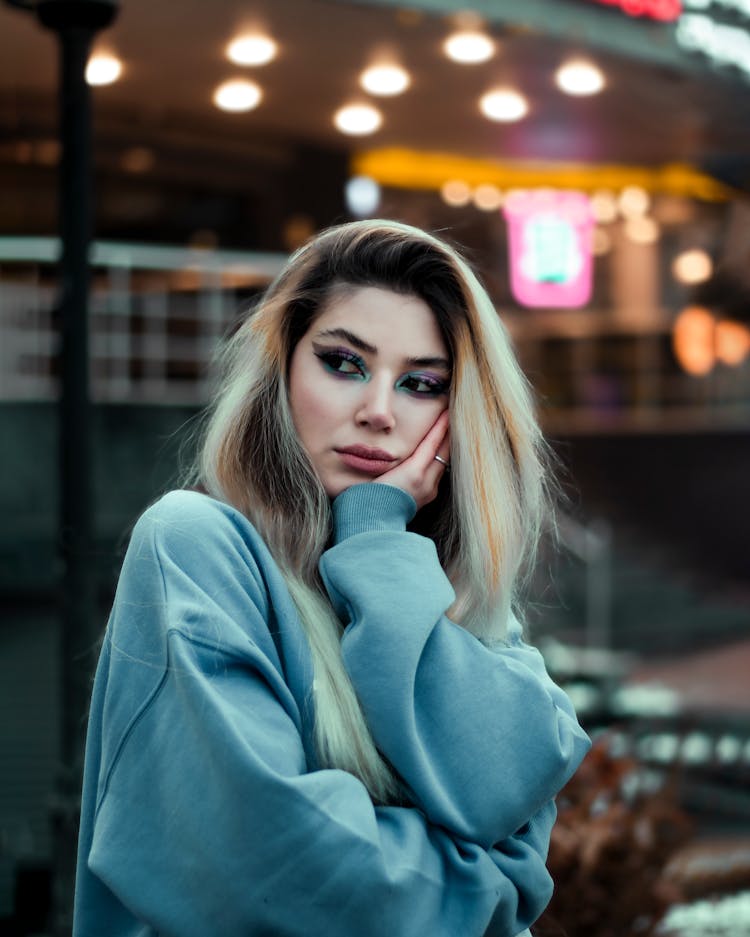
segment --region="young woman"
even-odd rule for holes
[[[548,678],[539,652],[524,643],[515,615],[519,585],[548,512],[542,444],[528,389],[494,309],[469,267],[450,247],[422,231],[392,222],[364,221],[327,230],[297,252],[230,342],[223,385],[207,421],[194,490],[172,491],[145,512],[133,532],[105,640],[92,698],[83,799],[74,937],[288,937],[512,937],[527,928],[544,909],[552,892],[545,861],[557,795],[589,747],[566,695]]]

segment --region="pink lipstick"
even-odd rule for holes
[[[336,450],[345,464],[350,468],[363,473],[376,476],[382,474],[392,468],[396,458],[384,450],[362,446],[353,446]]]

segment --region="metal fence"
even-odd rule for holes
[[[286,260],[285,254],[196,249],[96,241],[92,248],[92,284],[90,314],[91,387],[94,401],[202,405],[208,397],[209,364],[220,338],[236,320],[243,306],[277,274]],[[545,428],[565,432],[629,429],[650,432],[750,427],[750,356],[738,367],[718,367],[710,375],[695,377],[681,371],[671,351],[671,314],[656,308],[647,327],[631,328],[618,321],[615,309],[503,312],[522,364],[538,391]],[[0,400],[51,400],[57,396],[56,264],[60,246],[56,238],[0,238]]]
[[[190,249],[99,242],[93,245],[90,311],[90,358],[92,398],[98,402],[124,402],[201,404],[207,397],[208,364],[220,338],[233,324],[244,302],[273,279],[285,261],[286,255]],[[49,400],[57,396],[57,340],[55,267],[60,242],[53,238],[0,239],[0,400]]]

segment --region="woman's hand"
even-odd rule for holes
[[[436,497],[440,480],[448,468],[434,457],[439,456],[446,462],[450,462],[449,410],[443,411],[411,455],[404,460],[395,468],[373,479],[375,482],[392,485],[405,491],[413,497],[419,510]]]

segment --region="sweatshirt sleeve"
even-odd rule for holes
[[[128,552],[96,680],[89,734],[81,844],[75,937],[136,933],[125,921],[128,914],[163,937],[181,937],[325,934],[329,937],[419,937],[426,933],[440,937],[493,935],[511,937],[530,924],[550,898],[551,884],[544,862],[550,817],[543,812],[530,828],[489,850],[435,824],[416,806],[374,806],[362,782],[342,770],[309,770],[301,735],[299,711],[286,684],[269,628],[270,611],[262,577],[239,527],[226,513],[208,516],[196,497],[175,512],[151,511],[137,525]],[[115,897],[119,911],[108,918],[101,909]]]
[[[590,746],[566,694],[548,677],[540,652],[513,636],[509,644],[489,648],[443,614],[456,598],[431,540],[405,531],[416,505],[402,490],[373,482],[351,487],[334,501],[335,545],[322,556],[320,569],[330,598],[347,627],[342,642],[343,657],[376,743],[406,783],[415,802],[430,820],[462,838],[487,847],[507,839],[553,798],[575,771]]]

